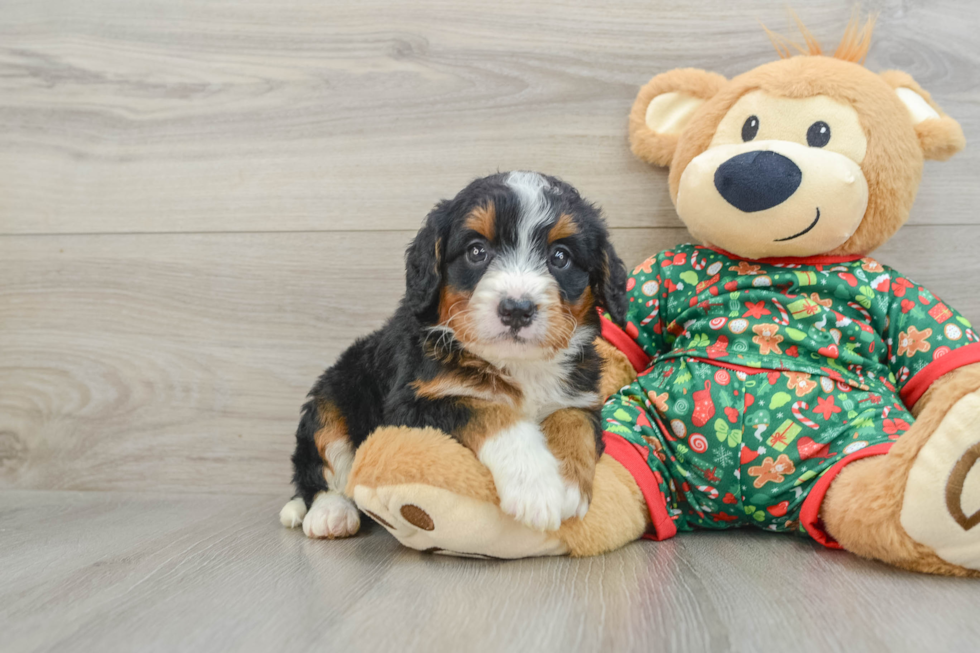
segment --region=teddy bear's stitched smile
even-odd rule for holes
[[[816,209],[816,217],[810,225],[800,232],[792,236],[780,239],[775,239],[774,242],[783,242],[795,239],[804,235],[810,231],[816,226],[820,219],[820,210],[818,206]]]

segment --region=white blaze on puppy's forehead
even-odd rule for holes
[[[534,172],[515,171],[508,175],[506,182],[518,197],[521,208],[518,226],[518,250],[530,249],[534,234],[552,218],[551,208],[549,204],[547,194],[555,191],[543,176]]]

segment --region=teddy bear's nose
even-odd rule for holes
[[[714,179],[715,187],[724,199],[734,207],[744,212],[754,212],[768,209],[780,204],[790,197],[800,185],[802,177],[801,169],[790,159],[776,152],[759,150],[736,155],[719,166],[715,173]]]

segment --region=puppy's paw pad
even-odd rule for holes
[[[288,528],[295,528],[301,525],[307,513],[307,509],[302,498],[296,497],[283,506],[279,514],[279,518],[282,525]]]
[[[339,494],[331,492],[324,494],[318,495],[303,521],[303,531],[309,538],[320,538],[333,539],[349,537],[357,533],[360,526],[360,520],[357,508],[350,500]]]

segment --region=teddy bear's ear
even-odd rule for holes
[[[907,109],[926,159],[945,160],[965,147],[965,138],[961,127],[956,121],[944,113],[927,92],[920,87],[909,74],[898,71],[886,71],[880,75],[894,90],[899,99]]]
[[[640,159],[659,166],[669,166],[680,136],[697,110],[721,88],[727,81],[722,75],[702,70],[689,68],[672,70],[654,77],[640,90],[631,110],[629,132],[632,152]]]

